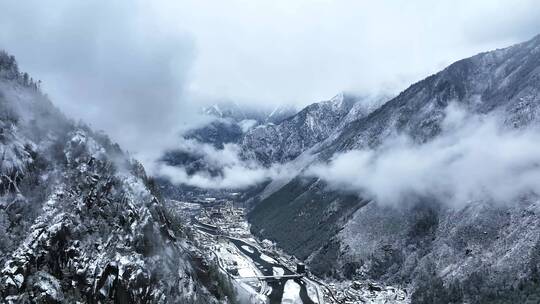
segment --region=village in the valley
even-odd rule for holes
[[[373,303],[409,303],[409,298],[406,291],[392,287],[385,287],[370,281],[327,282],[313,275],[302,261],[285,253],[270,240],[258,240],[251,234],[249,225],[246,219],[245,209],[234,205],[230,200],[218,200],[214,198],[204,198],[195,203],[181,202],[175,201],[178,211],[185,220],[190,222],[190,232],[194,244],[200,251],[203,259],[209,263],[216,263],[221,273],[230,280],[234,286],[238,297],[250,303],[328,303],[332,304]]]

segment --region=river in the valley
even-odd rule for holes
[[[274,268],[279,268],[283,269],[283,274],[284,276],[296,274],[285,266],[278,263],[262,257],[263,253],[260,252],[259,249],[239,239],[229,238],[229,241],[233,244],[246,256],[250,258],[255,266],[261,271],[264,276],[274,276]],[[292,280],[300,286],[299,297],[303,304],[317,304],[308,295],[307,285],[306,281],[301,278],[278,278],[274,279],[267,279],[267,284],[273,289],[268,297],[271,304],[281,304],[283,298],[285,286],[288,280]]]

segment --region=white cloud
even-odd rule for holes
[[[157,6],[156,11],[173,26],[193,35],[198,50],[189,87],[191,93],[246,102],[289,102],[303,105],[332,97],[339,91],[350,90],[363,93],[388,89],[395,92],[459,59],[531,38],[540,29],[540,4],[534,0],[449,0],[437,1],[427,0],[399,1],[315,0],[231,0],[227,1],[178,1],[171,5]]]
[[[16,56],[23,70],[44,81],[45,90],[62,110],[76,119],[82,119],[98,129],[103,129],[125,148],[144,159],[152,159],[176,140],[176,131],[199,120],[195,114],[201,100],[227,99],[246,104],[292,103],[301,105],[328,98],[343,90],[365,93],[384,90],[396,91],[460,58],[530,38],[540,27],[540,6],[536,0],[442,0],[389,1],[323,0],[242,0],[208,1],[204,0],[108,1],[104,0],[88,1],[55,0],[44,2],[39,0],[17,1],[0,1],[0,46]]]
[[[184,125],[198,120],[196,113],[197,105],[187,101],[185,94],[186,83],[195,53],[192,37],[180,31],[172,30],[149,12],[144,1],[78,1],[58,0],[45,3],[32,1],[2,1],[0,5],[0,46],[15,55],[22,69],[29,72],[32,76],[43,80],[45,92],[51,96],[52,101],[71,117],[84,120],[95,128],[104,130],[126,149],[143,159],[152,159],[173,142]]]
[[[152,168],[152,173],[158,176],[164,177],[175,184],[181,184],[209,189],[241,189],[256,185],[266,181],[278,179],[287,179],[299,173],[299,168],[292,163],[284,164],[277,164],[268,168],[261,166],[253,161],[243,160],[240,155],[240,146],[233,144],[225,144],[223,149],[217,149],[211,145],[202,143],[192,140],[184,140],[178,148],[178,150],[187,152],[191,155],[197,155],[202,157],[204,163],[213,169],[218,169],[221,173],[217,175],[212,175],[206,170],[199,170],[192,174],[188,174],[186,168],[177,166],[170,166],[162,162],[155,164]]]
[[[380,148],[373,150],[354,150],[337,155],[327,164],[318,164],[311,167],[306,174],[324,179],[333,188],[356,192],[374,199],[379,203],[389,205],[398,205],[419,197],[439,200],[452,205],[462,205],[471,200],[489,199],[499,203],[508,203],[523,195],[535,193],[540,195],[540,144],[540,133],[534,129],[512,130],[501,128],[496,116],[481,116],[469,115],[462,111],[451,107],[443,124],[443,134],[428,143],[417,145],[404,136],[387,140]]]

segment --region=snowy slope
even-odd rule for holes
[[[93,131],[83,125],[78,125],[65,118],[39,90],[38,84],[19,72],[14,58],[0,51],[0,297],[3,303],[151,303],[166,302],[189,303],[218,303],[199,281],[192,266],[189,253],[183,250],[182,223],[175,222],[158,196],[140,164],[128,157],[104,135]]]
[[[406,284],[415,291],[413,299],[417,303],[511,303],[536,302],[540,298],[538,281],[539,245],[537,215],[537,198],[531,197],[501,207],[484,201],[458,208],[449,208],[429,200],[410,202],[407,208],[385,208],[375,202],[329,190],[324,182],[314,179],[296,178],[260,202],[250,214],[253,232],[276,241],[284,248],[300,257],[308,259],[313,270],[321,274],[338,277],[383,279],[394,284]],[[540,122],[540,36],[527,42],[508,48],[482,54],[456,62],[444,70],[413,85],[396,97],[367,115],[350,121],[325,141],[314,146],[309,152],[314,153],[324,162],[337,153],[358,149],[377,147],[387,138],[396,134],[406,134],[418,143],[428,142],[440,134],[445,111],[450,103],[456,103],[473,113],[481,115],[499,115],[505,128],[520,128]]]
[[[255,120],[258,124],[265,123],[278,123],[296,113],[295,109],[293,107],[285,106],[260,106],[256,107],[244,104],[240,104],[235,102],[222,102],[220,103],[216,103],[202,108],[202,113],[209,116],[225,119],[229,119],[236,122],[240,122],[246,120]]]
[[[277,124],[270,123],[253,128],[242,139],[241,144],[246,158],[255,159],[265,165],[270,165],[274,163],[283,163],[293,160],[301,154],[317,144],[329,138],[332,134],[336,133],[349,122],[364,116],[375,109],[382,98],[358,97],[341,93],[330,100],[309,105],[293,116]]]

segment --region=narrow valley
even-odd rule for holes
[[[269,303],[273,304],[290,303],[315,304],[327,303],[332,304],[349,303],[410,303],[410,298],[406,290],[388,286],[384,286],[373,281],[356,281],[346,282],[326,281],[313,275],[303,262],[286,253],[269,240],[259,240],[250,233],[249,224],[245,217],[245,209],[237,206],[230,200],[199,199],[199,203],[172,201],[171,204],[178,206],[177,211],[184,220],[192,222],[190,233],[194,247],[199,249],[206,263],[217,265],[222,274],[234,284],[237,299],[241,302],[250,303]]]

